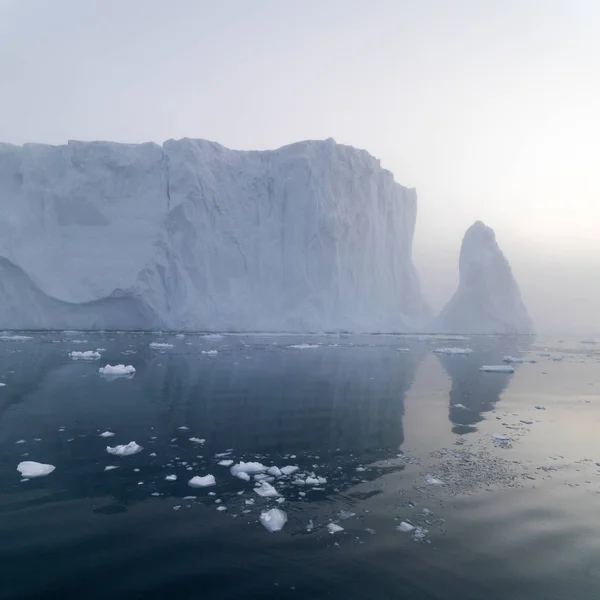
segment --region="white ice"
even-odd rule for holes
[[[298,349],[314,349],[319,347],[319,345],[318,344],[314,344],[300,343],[302,344],[298,344],[290,345],[289,348]]]
[[[86,360],[96,360],[101,358],[101,354],[96,351],[83,351],[81,352],[77,351],[73,351],[69,353],[70,357],[75,360],[79,359]]]
[[[413,531],[415,530],[415,526],[407,522],[403,521],[395,528],[398,530],[402,532],[408,533]]]
[[[267,481],[262,481],[253,489],[257,494],[263,497],[275,497],[279,496],[279,492]]]
[[[232,465],[234,461],[230,459],[225,459],[218,462],[218,465],[228,467]]]
[[[429,485],[444,485],[444,483],[442,480],[435,478],[432,475],[428,474],[425,477],[426,483]]]
[[[171,475],[167,475],[165,478],[166,481],[176,481],[177,479],[177,475],[173,474],[169,474]]]
[[[294,473],[299,470],[299,466],[288,465],[286,466],[285,466],[280,469],[282,474],[288,476]]]
[[[30,479],[33,478],[46,476],[50,474],[55,470],[55,466],[32,461],[24,461],[18,464],[17,469],[20,473],[22,477]]]
[[[138,445],[134,440],[125,445],[118,445],[114,447],[107,446],[106,451],[110,454],[117,456],[127,456],[135,454],[140,452],[143,450],[142,446]]]
[[[456,408],[465,410],[469,410],[466,406],[460,403],[458,403],[450,406],[452,406],[452,408]]]
[[[333,523],[329,523],[327,526],[327,529],[330,534],[334,534],[340,532],[344,530],[344,528],[337,524]]]
[[[288,519],[287,514],[282,509],[274,508],[267,511],[264,511],[260,514],[259,521],[268,531],[273,532],[281,531]]]
[[[108,471],[113,470],[118,468],[118,467],[113,465],[109,465],[104,468],[104,471]]]
[[[509,374],[514,373],[514,368],[509,365],[483,365],[478,369],[483,372],[498,373],[505,373]]]
[[[444,347],[440,348],[437,348],[432,351],[437,354],[454,355],[467,355],[472,353],[474,351],[470,348],[450,347]]]
[[[188,439],[194,443],[199,444],[201,445],[205,443],[206,440],[201,438],[192,437]]]
[[[169,343],[165,343],[153,342],[149,344],[149,347],[153,349],[170,349],[174,347],[174,345]]]
[[[258,462],[245,462],[241,461],[231,467],[230,471],[232,475],[237,476],[242,472],[248,474],[262,473],[266,472],[268,468],[264,465]]]
[[[275,477],[280,477],[282,474],[281,470],[276,466],[271,466],[267,471],[268,474]]]
[[[131,375],[135,373],[136,369],[131,365],[126,366],[122,364],[115,365],[113,366],[108,364],[104,367],[99,368],[99,373],[103,375],[112,376],[118,376]]]
[[[216,481],[213,475],[210,474],[205,476],[195,476],[189,480],[188,485],[195,488],[208,487],[216,485]]]
[[[98,435],[103,438],[105,438],[114,437],[115,435],[116,434],[110,431],[106,431]]]
[[[202,350],[201,353],[202,354],[204,355],[215,356],[219,353],[218,352],[217,350],[207,350],[209,351]]]

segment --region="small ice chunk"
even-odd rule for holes
[[[96,351],[82,351],[84,352],[77,351],[73,351],[69,353],[70,357],[75,360],[96,360],[101,358],[101,354]]]
[[[367,470],[365,467],[362,467],[360,466],[355,469],[358,472],[363,472]]]
[[[428,534],[428,530],[422,527],[416,527],[414,532],[413,535],[413,539],[418,542],[422,541],[426,538]]]
[[[520,357],[506,356],[503,358],[503,362],[508,363],[514,363],[519,364],[524,362],[524,359]]]
[[[226,506],[222,505],[218,505],[220,506],[217,506],[216,510],[219,511],[223,511],[227,510]]]
[[[356,513],[346,510],[341,510],[338,515],[341,520],[346,520],[356,516]]]
[[[417,528],[411,524],[407,522],[403,521],[396,527],[397,530],[402,532],[409,533],[415,530]]]
[[[33,461],[23,461],[18,464],[17,469],[20,472],[21,476],[28,479],[46,476],[52,473],[55,469],[54,465],[40,463]]]
[[[445,485],[443,481],[439,479],[435,478],[432,475],[428,474],[425,477],[426,483],[429,485]]]
[[[253,499],[246,499],[245,502],[246,505],[253,505],[255,504],[255,500]]]
[[[275,497],[280,495],[275,488],[267,481],[261,481],[254,490],[257,494],[263,497]]]
[[[176,511],[180,510],[181,506],[182,505],[175,505],[174,507],[173,505],[173,510]]]
[[[181,426],[177,428],[180,430],[184,430],[182,431],[189,430],[189,427],[185,426]]]
[[[149,344],[149,347],[153,349],[170,349],[174,347],[174,345],[169,343],[165,343],[153,342]]]
[[[127,456],[132,455],[138,453],[144,449],[134,441],[132,441],[125,445],[118,445],[114,447],[107,446],[106,451],[110,454],[117,456]]]
[[[14,443],[17,444],[25,444],[26,442],[26,440],[22,439],[19,440]]]
[[[106,352],[106,348],[96,348],[96,352],[100,353],[105,352]]]
[[[177,479],[177,475],[175,474],[169,474],[171,475],[167,475],[165,478],[166,481],[176,481]]]
[[[337,524],[333,523],[329,523],[327,526],[327,529],[330,534],[334,534],[340,532],[344,530],[344,528]]]
[[[218,340],[223,338],[223,335],[215,333],[211,334],[207,334],[202,336],[204,339],[211,340]]]
[[[282,509],[274,508],[267,511],[263,511],[260,515],[259,520],[262,525],[270,532],[276,532],[282,530],[288,519],[287,515]]]
[[[305,484],[308,485],[319,485],[319,480],[315,477],[310,476],[305,479]]]
[[[103,438],[105,438],[114,437],[115,435],[116,434],[110,431],[106,431],[98,435]]]
[[[0,339],[6,341],[25,341],[33,339],[31,336],[15,335],[5,335],[0,335]]]
[[[151,457],[155,457],[158,455],[154,452],[152,453],[150,453],[149,456]]]
[[[461,409],[465,410],[469,410],[465,405],[458,403],[450,406],[453,408]]]
[[[492,439],[494,443],[494,445],[505,445],[510,441],[513,439],[506,435],[502,434],[491,434]]]
[[[213,349],[214,350],[207,350],[209,351],[203,350],[202,349],[201,354],[211,356],[216,356],[218,353],[218,351]]]
[[[450,347],[440,347],[442,348],[437,348],[432,351],[437,354],[454,355],[466,355],[470,354],[474,351],[470,348]]]
[[[7,385],[4,383],[0,382],[0,387],[4,387]]]
[[[272,476],[278,477],[282,475],[282,473],[280,469],[276,466],[271,466],[267,471],[268,474]]]
[[[191,487],[198,487],[196,488],[204,487],[208,487],[216,485],[215,477],[210,474],[205,476],[196,476],[189,480],[188,485]]]
[[[483,365],[478,369],[483,372],[498,373],[508,373],[506,374],[514,373],[514,368],[509,365]]]
[[[218,465],[228,467],[232,465],[234,461],[230,459],[225,459],[218,462]]]
[[[250,479],[251,479],[249,474],[243,471],[240,471],[235,474],[236,477],[245,481],[250,481]]]
[[[317,344],[312,344],[303,343],[299,344],[296,344],[288,346],[289,348],[298,349],[314,349],[319,347],[319,345]]]
[[[280,470],[283,475],[288,476],[294,473],[299,470],[299,467],[297,466],[288,465],[281,468]]]
[[[248,474],[263,473],[267,471],[267,467],[259,462],[244,462],[242,461],[232,466],[230,470],[232,475],[237,476],[239,472],[244,472]]]
[[[113,465],[109,465],[104,468],[104,471],[108,471],[113,470],[118,468],[118,466]]]
[[[122,376],[131,375],[135,374],[136,370],[131,364],[126,366],[122,364],[114,365],[110,365],[108,364],[104,367],[99,367],[99,373],[106,376]]]
[[[207,441],[204,439],[193,437],[192,437],[188,440],[194,443],[201,444],[203,444]]]

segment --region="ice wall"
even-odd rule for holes
[[[0,328],[163,328],[192,330],[269,331],[408,331],[421,329],[428,315],[411,258],[416,212],[416,193],[398,184],[368,152],[337,144],[333,140],[301,142],[273,151],[235,151],[207,141],[186,139],[156,144],[129,145],[103,142],[71,142],[63,147],[27,144],[22,147],[0,144]]]

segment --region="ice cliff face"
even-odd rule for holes
[[[436,331],[447,333],[504,334],[527,334],[533,332],[533,324],[523,303],[518,286],[514,278],[509,264],[496,241],[494,231],[478,220],[466,231],[462,244],[459,262],[459,285],[457,291],[441,312],[434,325]]]
[[[400,185],[370,154],[329,140],[294,144],[274,151],[254,152],[233,151],[207,141],[183,139],[160,145],[70,142],[62,146],[0,144],[0,328],[161,328],[195,330],[256,331],[409,331],[421,328],[428,314],[412,263],[412,240],[416,217],[416,194]]]

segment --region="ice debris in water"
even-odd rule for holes
[[[18,464],[17,469],[24,478],[33,478],[46,476],[52,473],[55,469],[54,465],[40,463],[33,461],[24,461]]]
[[[201,354],[210,356],[214,356],[218,355],[218,351],[216,350],[206,350],[208,351],[203,350],[202,349]]]
[[[458,403],[456,404],[451,405],[452,408],[462,409],[465,410],[469,410],[465,405]]]
[[[298,349],[312,349],[317,348],[320,346],[318,344],[314,344],[300,343],[302,344],[298,344],[290,345],[289,348]]]
[[[425,480],[428,485],[445,485],[443,481],[439,479],[435,478],[432,475],[428,474],[425,476]]]
[[[506,374],[514,373],[514,368],[509,365],[483,365],[478,369],[483,372],[498,373],[508,373]]]
[[[261,481],[254,490],[257,494],[263,497],[275,497],[280,495],[275,488],[267,481]]]
[[[280,477],[282,474],[281,470],[276,466],[271,466],[267,471],[268,474],[275,477]]]
[[[533,420],[521,419],[520,422],[528,425],[533,424]]]
[[[0,340],[7,341],[25,341],[33,339],[31,336],[15,335],[0,335]]]
[[[19,440],[14,443],[17,444],[25,444],[26,442],[26,440],[22,439]]]
[[[287,466],[282,467],[280,470],[282,474],[288,476],[299,470],[298,466],[287,465]]]
[[[132,455],[138,453],[143,450],[142,446],[138,445],[135,441],[131,441],[131,442],[125,445],[118,445],[114,447],[107,446],[106,451],[110,454],[117,456],[127,456]]]
[[[466,355],[470,354],[474,351],[469,348],[451,347],[440,347],[442,348],[437,348],[432,351],[435,353],[449,355]]]
[[[352,518],[356,516],[356,513],[346,510],[341,510],[338,515],[341,520],[346,520]]]
[[[122,364],[115,365],[113,366],[108,364],[104,367],[99,368],[99,373],[103,375],[116,376],[131,375],[135,373],[136,369],[131,365],[126,366]]]
[[[232,475],[240,477],[240,473],[250,474],[261,473],[267,471],[267,467],[259,462],[245,462],[241,461],[231,467],[230,471]]]
[[[212,334],[208,334],[201,336],[205,339],[210,340],[218,340],[223,338],[223,336],[222,334],[218,334],[214,333]]]
[[[189,440],[194,443],[200,444],[204,444],[206,440],[204,439],[194,437],[190,437]]]
[[[167,475],[165,478],[166,481],[176,481],[177,479],[177,475],[173,474],[169,474],[171,475]]]
[[[153,342],[149,344],[149,347],[153,349],[170,349],[174,347],[174,345],[169,343],[165,343]]]
[[[234,461],[230,459],[225,459],[218,462],[218,465],[227,467],[232,465]]]
[[[398,530],[402,532],[408,533],[413,531],[415,530],[415,526],[407,522],[403,521],[395,528]]]
[[[276,532],[281,530],[288,520],[287,514],[282,509],[274,508],[267,511],[263,511],[260,515],[259,520],[262,525],[270,532]]]
[[[205,476],[196,476],[189,480],[188,485],[191,487],[198,487],[196,488],[204,487],[208,487],[216,485],[216,481],[213,475],[210,474]]]
[[[327,526],[327,529],[330,534],[334,534],[336,533],[344,530],[344,528],[337,524],[333,523],[329,523]]]
[[[117,466],[113,465],[109,465],[104,468],[104,471],[108,471],[113,470],[118,468]]]
[[[101,355],[98,351],[83,351],[81,352],[77,351],[73,351],[68,354],[72,359],[76,360],[80,359],[85,360],[96,360],[101,358]]]
[[[4,383],[0,382],[0,387],[4,387],[7,385]]]
[[[115,433],[114,433],[110,431],[106,431],[98,435],[103,438],[107,438],[115,436]]]
[[[504,447],[508,445],[508,441],[509,443],[513,439],[506,435],[502,434],[491,434],[492,440],[494,445],[500,447]]]

